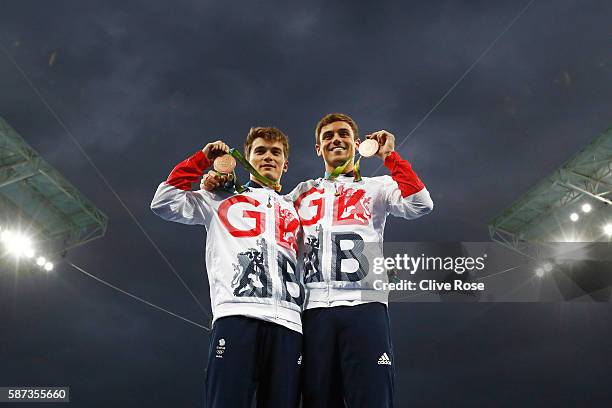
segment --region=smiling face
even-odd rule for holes
[[[359,144],[359,139],[355,139],[353,131],[351,127],[347,122],[341,121],[335,121],[322,127],[318,136],[318,143],[315,145],[318,156],[322,156],[325,162],[326,171],[331,172],[334,168],[342,165],[350,158],[354,156],[355,151]],[[349,163],[345,170],[347,172],[353,170],[353,164]]]
[[[287,171],[288,162],[284,152],[284,146],[281,140],[267,140],[261,137],[257,137],[253,142],[250,149],[250,153],[248,159],[251,165],[262,175],[279,183],[283,172]],[[252,175],[251,179],[256,181]]]

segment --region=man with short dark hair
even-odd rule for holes
[[[166,181],[160,185],[151,204],[152,211],[166,220],[189,224],[200,224],[206,226],[206,268],[208,273],[213,320],[206,380],[206,407],[211,408],[250,408],[256,390],[258,407],[292,408],[299,405],[299,380],[302,341],[300,312],[304,299],[304,288],[296,273],[297,238],[300,232],[299,219],[291,201],[279,195],[273,188],[278,186],[283,172],[287,171],[289,146],[287,137],[280,130],[270,127],[251,128],[245,143],[246,158],[260,178],[253,175],[242,193],[226,187],[232,176],[212,170],[203,178],[201,191],[191,191],[191,187],[218,156],[231,161],[228,145],[221,141],[207,144],[203,149],[175,167]],[[263,185],[259,180],[271,180],[275,185]],[[232,168],[224,166],[229,174]]]
[[[384,129],[366,136],[371,152],[383,160],[392,175],[361,178],[355,168],[354,158],[360,143],[357,124],[348,115],[335,113],[324,116],[315,127],[315,151],[324,161],[326,176],[300,183],[290,195],[295,204],[302,224],[304,239],[300,252],[307,297],[302,317],[304,334],[302,389],[304,408],[350,407],[387,408],[393,406],[394,384],[394,360],[387,306],[387,293],[376,292],[374,283],[376,279],[386,280],[386,276],[377,276],[372,271],[368,251],[382,255],[382,245],[385,222],[388,214],[408,219],[417,218],[433,210],[433,203],[427,190],[408,162],[395,153],[395,137]]]

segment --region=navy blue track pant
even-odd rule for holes
[[[302,375],[302,399],[304,408],[341,408],[347,406],[351,408],[393,408],[394,382],[394,362],[388,311],[383,303],[368,303],[361,305],[311,309],[304,311],[302,316],[304,339]]]
[[[206,408],[250,408],[256,390],[258,408],[293,408],[299,405],[302,338],[301,334],[280,325],[257,319],[240,316],[230,316],[216,320],[212,330],[206,381]]]

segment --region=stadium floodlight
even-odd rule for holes
[[[610,237],[611,235],[612,237],[612,224],[606,224],[603,228],[604,233]]]
[[[552,242],[569,242],[565,240],[554,240],[553,237],[566,234],[573,229],[569,226],[583,221],[587,221],[575,234],[580,233],[581,242],[594,242],[607,238],[601,231],[601,224],[592,225],[597,221],[591,215],[608,217],[612,204],[609,194],[612,190],[612,126],[579,151],[517,199],[490,221],[489,232],[492,240],[536,260],[540,254],[539,244],[547,245]],[[609,205],[607,206],[595,205],[595,200]],[[609,218],[604,224],[612,222]],[[570,218],[571,212],[576,214]]]
[[[43,267],[47,262],[45,258],[41,256],[37,258],[36,263],[37,265]]]
[[[9,238],[4,242],[7,251],[13,255],[18,258],[31,252],[33,257],[32,243],[30,239],[24,235],[20,234],[11,234]]]
[[[577,222],[579,219],[579,215],[576,213],[572,213],[570,216],[570,220],[573,222]]]
[[[74,186],[60,173],[43,159],[7,122],[0,118],[0,213],[2,222],[10,222],[15,225],[28,225],[28,232],[36,235],[37,242],[45,242],[46,249],[55,253],[63,252],[104,236],[106,232],[108,217],[98,209]]]
[[[46,264],[45,262],[44,269],[49,272],[53,270],[54,265],[50,262],[47,262]]]
[[[592,208],[592,206],[588,203],[584,203],[581,208],[584,213],[588,213],[591,212]]]
[[[540,278],[542,278],[544,276],[545,272],[543,268],[542,267],[538,267],[535,271],[536,276]]]

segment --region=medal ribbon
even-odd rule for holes
[[[342,174],[348,165],[356,156],[352,156],[343,163],[343,164],[335,168],[332,172],[328,177],[329,180],[333,181],[341,174]],[[357,182],[361,181],[360,169],[360,165],[361,155],[358,154],[358,159],[353,168],[354,177],[354,181]]]

